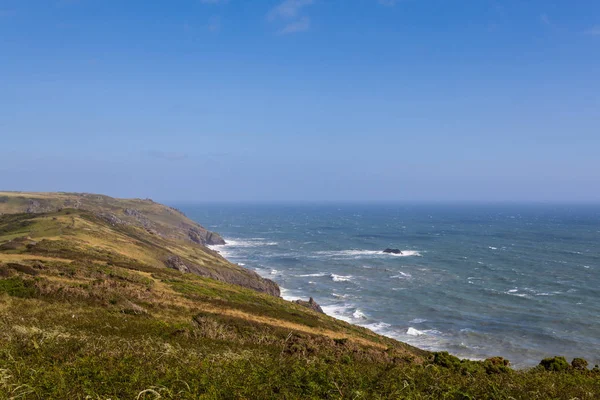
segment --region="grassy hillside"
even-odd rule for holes
[[[116,199],[106,196],[89,194],[0,192],[0,215],[17,215],[24,212],[28,215],[18,216],[13,223],[10,217],[6,217],[6,240],[26,235],[42,240],[30,249],[25,242],[22,247],[24,253],[57,256],[64,255],[69,259],[93,258],[116,262],[120,259],[137,261],[155,267],[165,266],[226,282],[237,284],[256,290],[279,296],[279,288],[274,282],[260,277],[256,273],[231,263],[203,245],[213,243],[225,243],[218,234],[209,231],[189,219],[179,211],[149,200],[129,199]]]
[[[426,352],[283,300],[254,285],[261,283],[247,271],[226,261],[217,254],[183,236],[158,234],[136,223],[114,223],[101,214],[107,212],[117,215],[122,203],[108,211],[97,206],[44,210],[0,216],[0,399],[321,399],[380,399],[384,398],[445,399],[595,399],[600,395],[600,373],[583,368],[581,360],[572,366],[560,359],[545,360],[544,365],[529,371],[512,371],[501,358],[483,362],[461,361],[447,354]],[[23,200],[10,197],[3,210],[22,211]],[[245,287],[228,282],[249,274]],[[151,215],[135,199],[139,211]],[[64,197],[48,194],[44,198]]]
[[[81,209],[93,212],[114,225],[127,225],[141,227],[150,233],[171,239],[191,241],[200,244],[224,244],[223,240],[218,234],[209,231],[188,218],[178,210],[155,202],[149,199],[117,199],[103,195],[83,193],[38,193],[16,192],[0,192],[0,214],[31,213],[41,213],[57,211],[64,208]]]

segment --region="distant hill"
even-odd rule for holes
[[[569,364],[561,358],[548,359],[532,371],[512,371],[500,357],[480,362],[461,360],[446,353],[430,353],[319,313],[313,301],[297,304],[280,299],[278,285],[228,261],[204,245],[223,241],[218,234],[210,232],[173,209],[148,200],[125,200],[90,194],[0,192],[0,379],[0,399],[268,399],[380,399],[389,398],[438,399],[511,398],[594,399],[600,392],[600,370],[588,371],[584,359]]]
[[[0,192],[0,214],[29,213],[41,213],[57,211],[67,208],[86,210],[93,212],[112,223],[130,225],[144,228],[150,233],[156,234],[169,239],[188,240],[198,244],[225,244],[224,240],[216,233],[211,232],[188,218],[178,210],[155,202],[149,199],[118,199],[103,195],[83,193],[38,193],[16,192]]]
[[[27,226],[14,234],[25,233],[37,239],[47,239],[43,243],[27,251],[39,251],[41,245],[50,243],[48,239],[61,238],[64,245],[70,248],[73,241],[77,241],[78,257],[83,257],[100,249],[112,257],[124,257],[156,267],[169,267],[279,296],[279,287],[273,282],[263,278],[254,272],[231,263],[204,245],[226,243],[218,234],[207,230],[175,209],[149,200],[133,199],[117,199],[97,194],[0,192],[0,214],[24,213],[28,215],[19,218],[27,221]],[[51,219],[47,216],[52,213],[56,214]]]

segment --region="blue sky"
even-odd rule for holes
[[[174,201],[600,201],[600,1],[432,0],[181,0],[177,1],[99,0],[0,0],[0,188],[13,190],[84,191]]]

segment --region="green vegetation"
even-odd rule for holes
[[[545,358],[540,362],[540,366],[547,371],[560,372],[568,371],[571,367],[571,366],[564,357],[560,356],[555,357]]]
[[[588,370],[586,360],[576,358],[570,366],[563,357],[544,359],[539,366],[527,371],[512,371],[507,360],[497,357],[482,361],[461,360],[445,352],[429,353],[259,291],[167,267],[164,260],[174,254],[223,276],[239,269],[202,246],[150,233],[141,226],[114,225],[88,210],[65,209],[37,214],[0,215],[0,399],[401,399],[597,399],[600,394],[600,369]]]

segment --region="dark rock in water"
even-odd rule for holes
[[[403,254],[401,250],[397,249],[386,248],[383,252],[383,253],[392,254]]]
[[[312,310],[320,313],[325,314],[324,312],[318,303],[317,304],[311,296],[309,300],[310,301],[296,300],[295,303],[307,308],[312,309]]]

